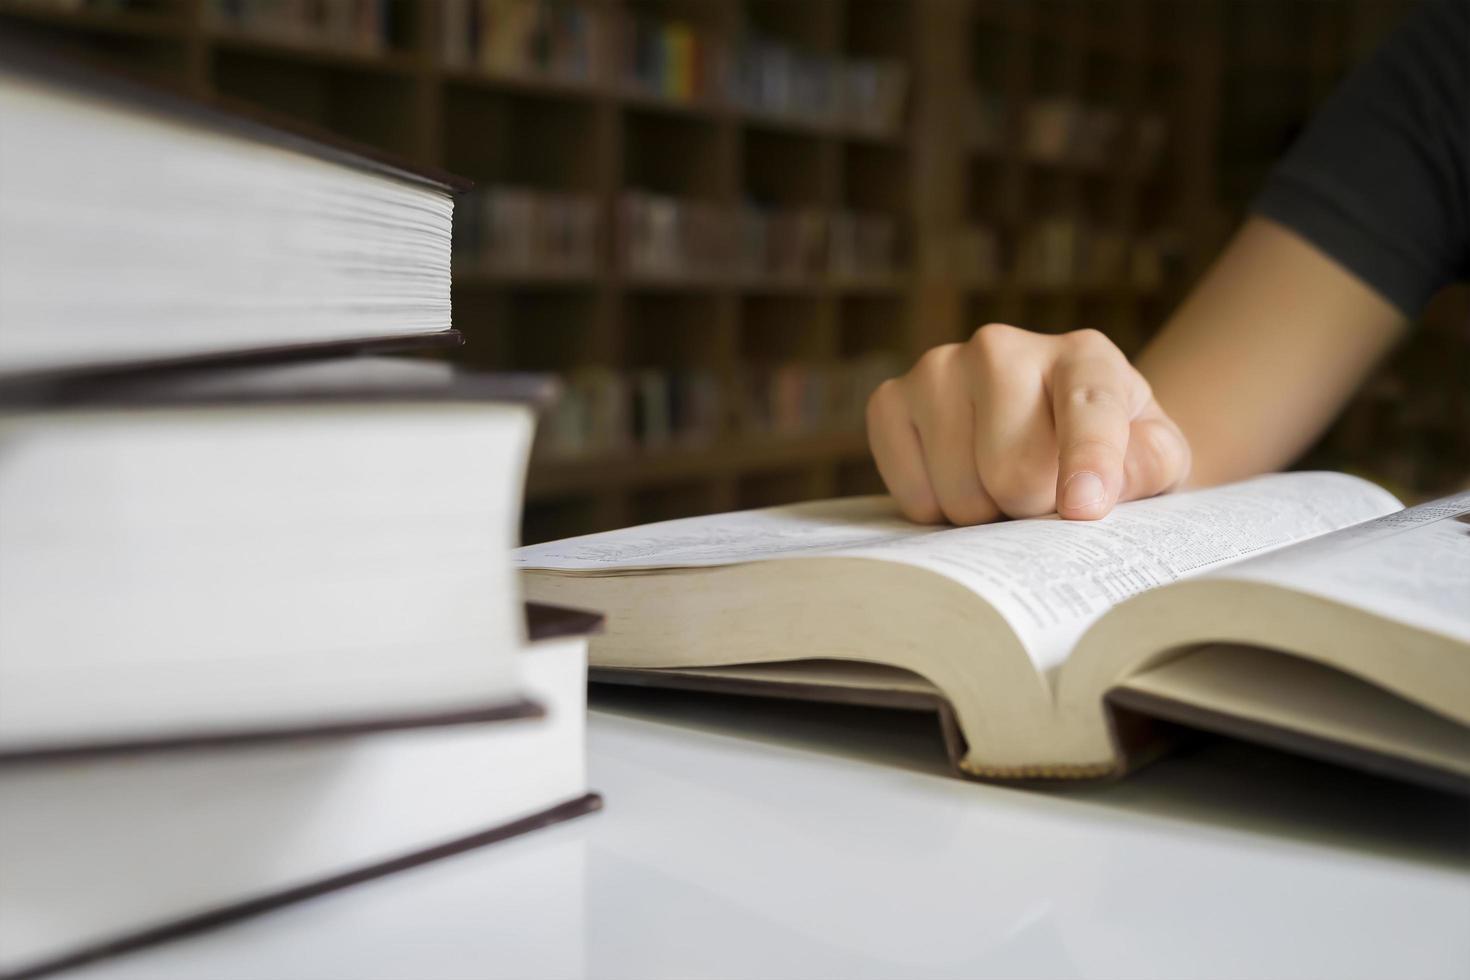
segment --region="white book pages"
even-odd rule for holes
[[[1331,534],[1297,548],[1245,562],[1219,574],[1225,577],[1262,581],[1332,599],[1369,610],[1382,617],[1440,633],[1470,644],[1470,495],[1470,491],[1411,508]]]
[[[234,349],[433,333],[450,327],[450,230],[453,201],[444,189],[370,172],[0,69],[0,301],[0,371],[23,371],[230,351]]]
[[[586,639],[571,637],[538,643],[516,656],[526,694],[545,707],[547,717],[304,741],[252,748],[144,753],[125,758],[0,768],[0,973],[65,952],[70,949],[355,869],[488,830],[580,797],[587,792],[585,733]]]
[[[882,546],[846,550],[847,555],[905,562],[944,574],[971,589],[997,609],[1023,642],[1038,670],[1049,671],[1064,662],[1085,630],[1112,607],[1133,595],[1394,511],[1402,505],[1389,493],[1363,480],[1337,473],[1295,473],[1270,475],[1230,485],[1121,504],[1102,520],[1087,522],[1045,518],[949,530],[926,540],[899,540]]]
[[[1266,476],[1236,484],[1122,504],[1099,522],[1066,522],[1053,517],[938,530],[903,521],[887,498],[855,498],[665,522],[518,549],[517,562],[522,568],[621,574],[648,568],[707,566],[802,557],[854,557],[902,563],[929,569],[963,584],[994,606],[1022,640],[1038,670],[1049,670],[1064,661],[1080,634],[1105,611],[1131,595],[1259,553],[1281,547],[1400,509],[1397,499],[1366,481],[1336,473],[1293,473]]]
[[[522,547],[514,555],[519,567],[591,572],[627,572],[641,569],[702,567],[821,554],[825,556],[843,548],[886,543],[897,539],[931,537],[939,531],[905,521],[887,497],[856,497],[666,521]]]
[[[509,553],[516,540],[522,481],[532,422],[526,407],[496,404],[383,402],[58,412],[0,415],[0,746],[191,735],[276,725],[318,725],[332,720],[414,710],[428,712],[480,707],[516,693],[508,659],[524,633]]]

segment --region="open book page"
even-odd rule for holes
[[[1088,625],[1114,604],[1134,594],[1222,564],[1367,520],[1400,508],[1395,498],[1369,483],[1336,473],[1298,473],[1267,476],[1229,486],[1123,504],[1101,522],[1068,522],[1046,517],[966,528],[927,529],[902,521],[887,498],[856,498],[673,521],[522,548],[515,555],[520,567],[615,573],[654,568],[706,566],[782,558],[853,556],[920,566],[956,580],[989,601],[1016,632],[1040,671],[1059,666]]]
[[[1045,518],[950,529],[928,538],[902,538],[842,550],[844,555],[897,561],[936,571],[962,583],[994,606],[1022,640],[1039,671],[1059,667],[1088,626],[1114,605],[1135,594],[1251,556],[1399,510],[1401,505],[1391,494],[1363,480],[1337,473],[1291,473],[1270,475],[1230,485],[1126,503],[1099,521],[1079,522]]]
[[[1336,532],[1290,549],[1242,563],[1220,574],[1230,577],[1264,581],[1352,604],[1388,618],[1470,642],[1470,495],[1468,491]]]
[[[669,521],[523,547],[514,554],[518,567],[581,571],[623,572],[641,569],[714,566],[815,554],[829,555],[840,549],[907,539],[930,538],[944,532],[936,527],[913,524],[903,519],[890,498],[876,496],[829,500]]]

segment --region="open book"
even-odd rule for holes
[[[1100,522],[1065,522],[1053,517],[940,530],[906,523],[886,497],[853,498],[680,520],[522,548],[516,553],[529,599],[606,611],[608,630],[591,645],[591,661],[607,679],[940,709],[956,766],[964,775],[1001,779],[1089,778],[1121,774],[1143,753],[1130,712],[1256,738],[1434,785],[1470,792],[1470,492],[1406,510],[1389,494],[1366,481],[1334,473],[1291,473],[1122,505]]]

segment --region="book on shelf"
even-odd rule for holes
[[[742,365],[737,373],[740,390],[735,422],[746,437],[790,437],[828,432],[857,433],[863,429],[867,398],[880,383],[901,373],[900,359],[887,352],[874,352],[829,363],[792,362]]]
[[[388,51],[392,37],[403,32],[402,27],[394,23],[395,5],[388,0],[317,0],[313,2],[284,2],[280,0],[205,0],[205,24],[214,32],[304,48],[318,48],[371,56]]]
[[[450,256],[453,195],[463,182],[221,100],[207,101],[52,57],[8,40],[0,49],[0,221],[0,377],[299,350],[450,341]]]
[[[830,211],[816,207],[776,209],[749,204],[734,206],[629,189],[617,201],[616,246],[621,267],[636,276],[677,279],[710,276],[764,282],[805,284],[886,279],[898,272],[899,231],[896,220],[890,215],[846,210]]]
[[[731,81],[731,102],[749,114],[780,117],[873,134],[892,134],[901,125],[907,94],[908,72],[900,60],[837,55],[798,47],[754,32],[743,37],[737,47]]]
[[[42,762],[0,761],[0,973],[38,976],[198,932],[548,826],[598,809],[599,798],[588,790],[585,754],[586,639],[599,617],[569,610],[526,607],[528,644],[482,654],[512,655],[532,711],[495,717],[435,720],[387,713],[349,738],[327,731],[220,747],[133,752],[124,758],[74,756]],[[340,669],[344,679],[357,669],[349,662]]]
[[[1168,139],[1168,124],[1160,112],[1148,110],[1130,114],[1113,107],[1086,104],[1072,95],[1035,99],[1022,109],[1020,142],[1023,156],[1036,163],[1073,166],[1084,169],[1118,168],[1126,172],[1145,175],[1155,172]]]
[[[896,222],[888,216],[841,211],[831,215],[827,229],[827,273],[839,281],[861,281],[867,279],[882,279],[893,275],[897,272],[898,231]]]
[[[908,70],[902,62],[896,59],[849,59],[842,64],[841,81],[841,122],[849,130],[877,135],[890,135],[898,132],[902,124],[908,89]]]
[[[853,498],[667,522],[522,548],[516,555],[529,597],[602,609],[610,624],[590,652],[599,679],[890,705],[938,712],[956,771],[970,777],[1005,780],[1106,778],[1122,775],[1158,750],[1162,721],[1235,735],[1461,793],[1470,793],[1470,492],[1407,509],[1376,485],[1342,474],[1302,471],[1127,503],[1095,523],[1042,518],[963,528],[921,527],[901,520],[889,498]]]
[[[590,367],[569,372],[561,397],[538,429],[536,454],[539,459],[560,460],[606,456],[634,449],[642,451],[709,448],[722,440],[753,441],[830,433],[855,433],[861,430],[867,397],[878,384],[900,372],[898,360],[889,353],[876,352],[831,363],[751,363],[738,366],[733,373],[734,389],[729,391],[718,372],[705,368],[644,368],[627,371]]]
[[[674,102],[723,103],[728,87],[730,52],[728,43],[716,32],[681,20],[667,20],[644,15],[628,14],[620,22],[621,75],[633,90]]]
[[[97,746],[156,745],[185,741],[245,742],[259,733],[333,725],[345,730],[386,714],[450,717],[521,702],[518,679],[507,655],[522,636],[516,584],[507,554],[516,542],[535,403],[548,400],[551,384],[540,379],[457,374],[448,363],[350,357],[264,368],[203,370],[9,391],[0,406],[0,678],[0,758],[65,754]]]
[[[610,11],[603,7],[566,0],[444,0],[441,6],[442,54],[445,66],[495,75],[536,78],[585,84],[606,77],[602,54],[607,51]]]
[[[811,49],[756,32],[743,33],[732,41],[717,30],[689,22],[643,15],[627,15],[619,23],[622,78],[633,91],[670,102],[730,106],[748,115],[880,136],[896,134],[902,124],[908,96],[908,68],[900,59],[851,56]]]
[[[1013,268],[1016,281],[1025,287],[1051,289],[1096,288],[1125,284],[1141,292],[1157,290],[1182,260],[1183,250],[1176,233],[1166,228],[1144,230],[1131,235],[1103,226],[1094,226],[1072,216],[1052,216],[1036,221],[1022,230],[1016,242]]]
[[[595,195],[504,186],[469,191],[457,201],[454,231],[455,258],[465,270],[507,274],[592,274],[597,271],[602,209]]]

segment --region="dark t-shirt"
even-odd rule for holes
[[[1339,87],[1270,176],[1253,210],[1296,231],[1411,317],[1418,314],[1432,294],[1451,281],[1470,278],[1470,0],[1423,0],[1378,52]]]

